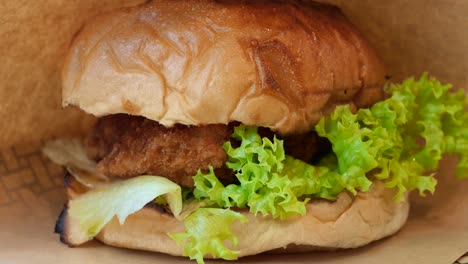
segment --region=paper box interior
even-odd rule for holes
[[[62,185],[63,169],[49,162],[40,152],[40,147],[45,140],[60,136],[79,136],[86,132],[94,119],[73,108],[61,109],[60,70],[63,58],[73,36],[87,19],[112,8],[135,5],[142,1],[109,0],[99,1],[88,0],[76,1],[55,0],[41,1],[28,1],[4,0],[0,5],[0,119],[2,125],[0,135],[0,263],[187,263],[188,259],[172,257],[160,254],[113,248],[94,242],[74,249],[60,243],[58,235],[52,233],[55,221],[65,201]],[[415,0],[374,1],[368,0],[337,0],[330,1],[340,6],[354,24],[365,34],[384,60],[392,80],[397,81],[409,76],[419,76],[426,71],[443,82],[453,83],[455,87],[468,89],[468,1],[460,0],[437,1]],[[454,158],[446,157],[437,173],[439,184],[435,194],[426,198],[412,197],[412,209],[408,222],[401,231],[394,236],[358,249],[333,252],[286,255],[263,255],[241,259],[242,263],[270,262],[277,263],[297,263],[301,262],[326,263],[453,263],[468,251],[468,180],[457,180],[454,176]]]

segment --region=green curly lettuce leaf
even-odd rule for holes
[[[232,232],[230,228],[234,222],[238,221],[242,223],[247,222],[247,218],[241,214],[228,209],[212,208],[199,208],[192,213],[184,220],[184,224],[186,232],[168,235],[172,238],[179,244],[185,243],[184,250],[184,255],[196,260],[199,263],[204,263],[203,257],[208,254],[216,258],[222,258],[228,260],[236,260],[239,252],[229,249],[225,244],[226,240],[234,246],[238,245],[238,240]]]
[[[368,190],[372,182],[366,178],[365,173],[357,173],[366,170],[356,166],[343,175],[325,166],[314,166],[286,155],[283,146],[283,142],[275,137],[272,141],[265,137],[261,139],[255,127],[248,127],[240,125],[234,129],[233,137],[240,141],[240,146],[235,149],[229,141],[224,145],[228,158],[227,166],[235,171],[239,184],[232,184],[225,186],[219,181],[212,169],[206,174],[199,171],[194,177],[195,187],[194,194],[196,198],[207,201],[214,205],[224,208],[236,207],[241,208],[248,208],[254,214],[260,213],[265,216],[270,215],[274,218],[284,219],[296,215],[305,215],[305,206],[310,197],[334,200],[345,188],[355,193],[357,188],[364,190]]]
[[[434,192],[436,184],[433,174],[423,175],[426,170],[436,170],[443,153],[458,154],[461,158],[457,168],[457,177],[467,177],[468,143],[468,114],[465,109],[466,105],[466,99],[462,91],[455,93],[449,93],[450,86],[441,83],[424,75],[420,80],[409,79],[399,85],[392,85],[386,89],[392,96],[386,100],[375,104],[369,109],[361,109],[354,115],[347,106],[337,107],[330,117],[322,119],[315,128],[318,134],[329,139],[338,161],[338,172],[344,176],[351,171],[363,175],[372,170],[376,179],[385,181],[388,188],[397,188],[396,200],[402,200],[407,192],[416,189],[423,195],[425,191]]]

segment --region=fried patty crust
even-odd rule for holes
[[[154,121],[141,117],[122,114],[116,114],[103,117],[99,119],[91,133],[86,140],[87,155],[98,162],[98,171],[110,177],[127,178],[143,175],[156,175],[165,177],[185,187],[191,188],[194,184],[192,177],[200,170],[207,173],[210,165],[214,169],[216,176],[225,184],[235,181],[235,177],[232,171],[225,166],[227,156],[223,148],[225,142],[231,140],[234,124],[227,125],[215,124],[200,126],[190,126],[178,125],[168,128]],[[305,134],[283,137],[286,154],[309,162],[320,154],[329,150],[327,143],[312,132]],[[258,132],[263,136],[273,138],[274,133],[268,129],[262,128]]]

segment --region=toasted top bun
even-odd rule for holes
[[[393,198],[396,190],[385,188],[382,182],[376,181],[367,193],[359,193],[355,196],[345,192],[341,193],[336,201],[315,200],[306,204],[307,212],[304,216],[293,217],[282,221],[259,215],[256,216],[246,211],[240,211],[248,218],[248,222],[242,224],[237,222],[233,225],[232,230],[240,243],[234,248],[240,251],[239,256],[245,256],[273,250],[292,252],[301,251],[324,250],[359,247],[397,232],[405,224],[409,210],[409,205],[407,197],[403,202],[395,202]],[[96,238],[106,244],[120,247],[160,252],[179,256],[183,256],[183,245],[179,245],[166,234],[184,232],[183,223],[156,206],[147,206],[128,217],[122,226],[115,216],[102,230]],[[68,216],[66,207],[59,219],[57,232],[61,233],[61,240],[72,246],[76,245],[76,241],[80,241],[82,232],[76,229],[80,226],[74,223]],[[69,200],[86,191],[73,177],[68,176],[65,184]]]
[[[353,107],[367,107],[383,97],[384,69],[381,62],[368,44],[336,7],[292,1],[277,1],[273,3],[262,1],[161,0],[151,2],[137,7],[122,9],[97,17],[84,26],[77,35],[67,56],[63,72],[63,105],[76,105],[89,113],[99,116],[117,113],[124,113],[143,116],[167,126],[177,123],[191,125],[219,123],[224,124],[234,121],[249,125],[269,127],[281,134],[301,133],[310,130],[324,114],[328,113],[338,104],[349,104]]]

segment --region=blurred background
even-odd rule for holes
[[[61,109],[60,70],[64,54],[73,36],[87,19],[101,12],[114,8],[135,5],[145,0],[110,0],[96,1],[92,0],[70,1],[61,0],[29,1],[3,0],[0,4],[0,57],[3,61],[0,65],[0,119],[3,125],[0,135],[0,145],[5,146],[34,141],[59,135],[77,135],[87,128],[92,120],[75,109]],[[395,82],[409,76],[418,76],[426,71],[443,81],[452,83],[457,87],[468,87],[468,0],[385,0],[381,1],[363,0],[319,0],[340,6],[349,19],[364,33],[386,63],[388,73]]]
[[[60,262],[66,259],[68,263],[102,263],[111,254],[131,257],[133,263],[154,263],[154,255],[113,249],[96,244],[71,251],[58,242],[58,237],[52,233],[53,223],[63,203],[62,180],[63,171],[49,162],[39,153],[40,141],[58,136],[80,136],[93,122],[93,118],[73,108],[61,109],[60,71],[64,55],[73,37],[87,19],[110,9],[139,4],[146,0],[47,0],[43,1],[1,0],[0,5],[0,121],[0,236],[0,262],[20,258],[30,261],[39,257],[41,263]],[[319,0],[338,5],[374,46],[386,64],[388,75],[392,77],[392,81],[399,81],[410,76],[419,76],[426,71],[443,82],[468,90],[468,0]],[[468,200],[463,193],[467,187],[467,181],[442,180],[436,195],[425,199],[416,198],[410,220],[398,236],[356,251],[343,251],[333,259],[333,263],[346,263],[349,258],[360,260],[360,253],[369,256],[392,255],[401,238],[406,238],[405,242],[420,246],[415,251],[409,251],[404,256],[394,256],[401,260],[414,259],[416,264],[421,256],[435,252],[466,252],[468,237],[463,237],[459,230],[466,230],[466,216]],[[453,178],[453,160],[446,160],[438,173]],[[329,256],[315,255],[317,263],[330,263]],[[158,259],[182,262],[178,259],[158,255]],[[261,258],[248,260],[244,263],[266,262]],[[52,249],[57,251],[53,254],[41,254]],[[278,263],[292,258],[279,257]],[[445,243],[438,243],[443,236]],[[452,256],[453,262],[460,256]],[[459,263],[468,263],[466,258]],[[395,263],[389,260],[384,263]]]

